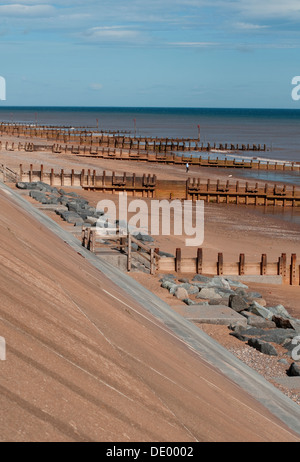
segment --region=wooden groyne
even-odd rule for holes
[[[203,257],[203,249],[199,248],[194,258],[184,258],[182,255],[182,248],[177,248],[175,257],[165,257],[158,260],[157,270],[162,273],[179,273],[200,274],[225,276],[280,276],[283,284],[300,285],[300,267],[296,254],[292,254],[289,260],[285,253],[280,255],[276,261],[269,261],[267,254],[262,254],[260,261],[255,262],[251,261],[247,261],[245,254],[240,254],[237,262],[231,262],[225,261],[223,253],[219,252],[215,261],[206,261]]]
[[[5,135],[18,137],[37,138],[55,142],[69,144],[71,143],[88,146],[95,148],[111,148],[121,150],[129,150],[164,153],[171,152],[181,152],[204,151],[208,152],[213,149],[229,151],[266,151],[266,144],[245,144],[223,143],[216,144],[206,143],[208,144],[201,143],[199,139],[155,137],[130,136],[125,134],[108,132],[104,133],[97,130],[90,130],[77,127],[64,127],[42,126],[34,124],[24,124],[2,123],[0,124],[0,135]]]
[[[232,183],[218,180],[213,182],[209,179],[205,181],[198,179],[176,180],[158,179],[155,175],[145,174],[140,176],[126,173],[120,174],[103,172],[99,174],[96,170],[86,169],[77,172],[73,169],[67,173],[64,169],[57,171],[53,169],[46,171],[42,165],[35,169],[32,163],[26,171],[21,163],[19,173],[20,182],[42,181],[53,186],[79,186],[87,190],[94,190],[106,193],[116,194],[120,192],[126,192],[131,196],[144,197],[160,199],[175,199],[196,201],[203,200],[208,203],[221,203],[241,205],[268,206],[300,207],[300,190],[293,186],[266,184],[260,187],[258,183],[252,184],[248,182],[242,184],[238,181]]]
[[[89,158],[113,159],[118,160],[142,162],[171,165],[184,166],[187,162],[192,167],[210,167],[226,169],[246,169],[278,171],[287,171],[300,172],[300,163],[292,162],[286,162],[264,161],[252,159],[248,160],[243,159],[211,157],[192,154],[176,153],[164,153],[144,151],[140,151],[133,149],[121,149],[100,147],[95,147],[83,145],[39,144],[31,142],[20,143],[10,142],[0,142],[0,151],[4,150],[7,152],[14,151],[37,152],[51,152],[57,154],[67,154]]]
[[[219,252],[215,261],[208,261],[204,259],[204,253],[202,248],[197,249],[195,257],[184,258],[180,247],[176,249],[176,255],[173,257],[161,257],[160,253],[160,249],[142,243],[129,233],[126,235],[120,234],[118,229],[109,230],[114,234],[101,235],[96,229],[85,227],[82,230],[82,245],[95,254],[101,254],[101,248],[105,248],[109,247],[121,252],[127,256],[127,271],[131,271],[132,262],[137,255],[145,260],[149,269],[150,274],[161,273],[196,274],[225,276],[230,277],[238,276],[242,278],[247,276],[254,277],[262,277],[266,276],[275,278],[278,283],[296,286],[300,286],[300,267],[296,254],[292,254],[289,259],[284,252],[274,261],[269,261],[267,254],[262,254],[260,261],[248,261],[245,254],[241,253],[237,261],[233,262],[225,261],[223,253]],[[135,244],[135,250],[132,249],[132,244]]]
[[[202,182],[198,179],[187,179],[187,199],[196,200],[202,200],[209,202],[243,205],[270,206],[281,206],[286,207],[290,206],[295,207],[300,205],[300,190],[294,186],[288,187],[285,185],[272,185],[266,184],[260,187],[257,183],[251,185],[248,181],[244,186],[238,181],[231,185],[229,181],[223,182],[219,180],[213,183],[209,179],[205,182]]]

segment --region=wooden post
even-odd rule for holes
[[[240,254],[239,261],[239,275],[244,275],[245,273],[245,254]]]
[[[41,165],[40,176],[40,181],[43,182],[44,178],[44,169],[43,165]]]
[[[223,275],[223,253],[218,253],[218,254],[217,271],[218,275]]]
[[[282,276],[284,280],[286,279],[287,275],[287,257],[285,253],[282,253],[281,257],[282,261]]]
[[[296,277],[296,254],[292,254],[291,258],[290,273],[290,285],[295,285],[297,284]]]
[[[153,275],[155,274],[155,261],[154,250],[152,247],[150,250],[150,274]]]
[[[132,234],[128,233],[128,244],[127,261],[127,271],[130,272],[131,270],[131,235]]]
[[[202,274],[203,264],[203,252],[202,248],[198,248],[197,251],[197,266],[196,270],[197,274]]]
[[[72,169],[71,172],[71,186],[74,186],[74,169]]]
[[[32,182],[33,176],[33,166],[34,165],[30,164],[29,178],[29,182]]]
[[[80,186],[83,186],[84,181],[85,171],[86,170],[82,169],[81,174],[80,182]]]
[[[53,186],[54,184],[54,170],[52,167],[50,174],[50,185]]]
[[[266,254],[262,254],[261,265],[261,275],[266,275],[267,269],[267,258]]]
[[[20,164],[20,182],[24,181],[23,180],[23,166],[24,165]]]
[[[175,272],[180,272],[181,270],[181,248],[177,248],[176,251],[175,268]]]

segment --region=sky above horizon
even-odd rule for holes
[[[300,74],[300,0],[294,0],[184,0],[152,0],[148,2],[140,0],[62,0],[58,2],[50,0],[4,0],[0,5],[0,74],[6,81],[6,101],[0,101],[0,106],[108,106],[143,107],[191,107],[290,108],[300,109],[300,100],[296,101],[292,98],[292,79]]]

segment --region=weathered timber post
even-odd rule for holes
[[[155,261],[154,250],[152,247],[150,250],[150,274],[153,275],[155,274]]]
[[[297,284],[296,277],[296,254],[292,254],[291,258],[290,273],[290,285],[295,285]]]
[[[177,248],[176,250],[175,267],[175,272],[180,272],[181,270],[181,248]]]
[[[127,271],[130,272],[131,270],[131,235],[132,234],[128,233],[128,243],[127,260]]]
[[[202,248],[198,248],[197,251],[197,262],[196,264],[197,266],[196,270],[197,274],[202,274],[203,266],[203,252]]]
[[[32,182],[33,174],[33,166],[34,165],[30,164],[29,177],[29,182]]]
[[[53,186],[54,184],[54,170],[52,167],[50,174],[50,185]]]
[[[239,275],[244,275],[245,273],[245,254],[240,254],[239,259]]]
[[[218,254],[217,271],[218,275],[223,275],[223,253],[218,253]]]
[[[266,275],[267,269],[267,258],[266,254],[262,254],[261,263],[261,272],[260,270],[261,275]]]

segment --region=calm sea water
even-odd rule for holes
[[[198,138],[199,131],[198,127],[200,124],[200,132],[201,142],[206,143],[263,144],[267,145],[267,151],[262,157],[280,160],[300,161],[300,110],[252,109],[166,108],[116,108],[48,107],[0,107],[0,121],[21,122],[56,125],[97,127],[97,119],[99,129],[127,131],[133,134],[135,130],[138,136],[153,136],[173,138]]]

